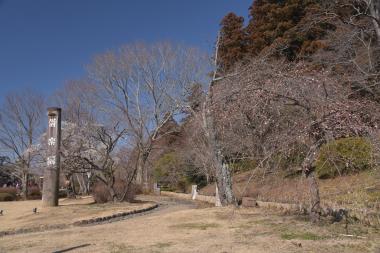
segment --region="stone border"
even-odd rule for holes
[[[150,211],[160,206],[158,205],[160,204],[155,204],[153,205],[142,209],[138,209],[120,213],[115,214],[106,216],[89,219],[82,220],[74,222],[72,225],[77,226],[83,226],[96,224],[104,222],[109,222],[112,220],[124,217],[129,216],[136,214],[144,213],[145,212]]]
[[[140,214],[150,211],[159,207],[159,204],[156,203],[152,205],[145,208],[132,210],[111,215],[78,221],[70,224],[59,224],[39,226],[40,227],[23,228],[14,230],[0,231],[0,238],[6,236],[37,232],[42,232],[50,230],[68,228],[74,226],[84,226],[95,225],[100,224],[104,222],[108,222],[109,223],[115,220],[116,221],[124,219],[133,215]]]
[[[197,194],[195,198],[193,199],[191,194],[182,193],[178,193],[166,191],[161,191],[161,195],[177,198],[191,200],[196,200],[209,203],[215,205],[215,196],[209,196]]]
[[[47,225],[38,227],[24,228],[14,230],[0,231],[0,238],[5,236],[12,235],[24,234],[28,233],[39,232],[48,231],[46,230],[62,229],[70,227],[70,225],[66,224],[57,224],[53,225]]]
[[[380,215],[375,212],[371,212],[359,210],[354,210],[346,209],[342,207],[326,207],[322,206],[322,216],[335,215],[341,211],[348,211],[348,218],[359,221],[363,223],[368,226],[376,227],[380,227]],[[285,211],[293,212],[303,214],[308,214],[308,207],[302,204],[298,204],[284,203],[264,201],[257,200],[253,198],[247,198],[252,202],[252,206],[248,205],[248,206],[241,205],[244,207],[250,208],[251,207],[273,208]],[[215,196],[209,196],[197,194],[195,198],[193,199],[191,194],[170,192],[166,191],[161,191],[162,195],[181,199],[194,200],[210,203],[215,205],[216,200]]]

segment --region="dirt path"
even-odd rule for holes
[[[0,202],[0,207],[3,211],[3,215],[0,216],[0,237],[6,234],[11,233],[11,234],[19,232],[25,233],[29,231],[44,231],[53,228],[67,227],[75,223],[85,220],[90,220],[101,217],[108,217],[117,214],[121,214],[139,210],[148,209],[154,205],[155,203],[143,201],[136,203],[125,203],[95,204],[92,197],[89,196],[75,199],[60,199],[59,207],[42,207],[41,200],[16,201],[10,202]],[[35,207],[37,212],[32,212]]]
[[[348,238],[340,236],[344,231],[344,225],[338,224],[320,227],[316,227],[296,216],[282,215],[278,212],[262,209],[249,209],[217,208],[199,205],[186,201],[172,199],[164,197],[143,196],[142,200],[156,201],[161,204],[159,208],[147,214],[116,222],[85,227],[74,227],[65,229],[10,236],[0,238],[0,252],[126,252],[225,252],[333,252],[378,252],[380,237],[378,231],[354,226],[350,226],[350,233],[356,233],[362,238]]]

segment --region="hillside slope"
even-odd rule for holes
[[[318,180],[320,189],[321,203],[323,207],[340,208],[344,208],[361,212],[380,214],[380,169],[378,168],[372,170],[363,172],[357,174],[344,176],[331,179]],[[302,177],[286,178],[284,174],[270,174],[263,177],[263,173],[257,172],[247,171],[234,176],[233,181],[234,181],[233,188],[238,199],[245,197],[253,197],[263,201],[302,204],[308,205],[309,197],[308,187],[306,179]],[[200,194],[211,195],[215,195],[215,184],[210,184],[200,190]]]

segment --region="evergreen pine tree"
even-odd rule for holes
[[[242,60],[246,54],[246,36],[244,26],[244,18],[240,17],[233,13],[228,13],[222,20],[220,24],[221,28],[218,56],[219,71],[223,73],[228,72],[233,65],[237,62]]]

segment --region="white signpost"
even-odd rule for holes
[[[55,107],[53,108],[48,108],[48,118],[47,141],[47,149],[46,168],[44,173],[43,186],[43,191],[42,200],[43,206],[58,206],[59,175],[60,173],[60,153],[61,131],[61,109]]]

